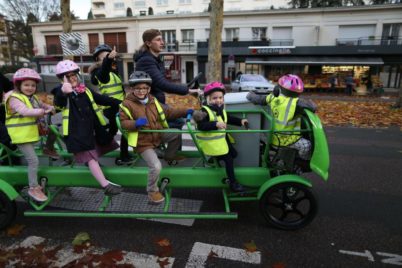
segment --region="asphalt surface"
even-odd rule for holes
[[[402,265],[402,138],[399,128],[379,129],[367,129],[328,127],[326,130],[330,147],[331,163],[329,180],[325,182],[315,175],[309,175],[313,182],[313,190],[319,201],[319,211],[313,222],[303,229],[296,231],[283,231],[267,226],[258,209],[258,203],[237,203],[231,208],[239,213],[239,220],[196,220],[192,226],[187,226],[142,220],[120,219],[29,218],[21,215],[24,204],[19,204],[20,212],[15,222],[26,226],[20,236],[13,238],[0,234],[0,244],[4,246],[18,242],[29,236],[39,236],[61,243],[70,243],[78,232],[88,232],[95,243],[104,248],[125,250],[154,255],[158,255],[158,248],[154,242],[162,237],[168,239],[172,246],[171,256],[175,258],[173,267],[185,267],[194,246],[197,242],[239,249],[244,249],[247,242],[254,241],[261,258],[260,263],[253,264],[230,260],[226,258],[209,258],[205,267],[396,267]],[[202,208],[222,209],[223,203],[219,191],[192,190],[179,192],[180,197],[199,200],[206,200]]]

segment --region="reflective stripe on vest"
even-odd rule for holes
[[[285,146],[290,145],[294,143],[300,139],[300,132],[294,132],[294,130],[300,130],[301,126],[301,118],[298,116],[295,117],[296,106],[297,104],[298,98],[294,98],[288,97],[282,95],[275,97],[271,94],[267,96],[266,102],[270,105],[273,115],[275,119],[274,126],[274,131],[280,131],[283,133],[277,133],[273,136],[272,140],[272,144],[278,146]],[[289,134],[285,133],[284,132],[288,131],[289,131]],[[292,118],[292,120],[288,120]]]
[[[160,104],[157,100],[156,98],[154,99],[157,110],[158,111],[159,119],[161,123],[164,128],[168,128],[168,123],[167,123],[165,115],[161,105]],[[138,131],[128,131],[127,129],[127,137],[128,145],[132,146],[133,147],[137,147],[138,137]],[[120,107],[124,113],[128,116],[130,120],[134,120],[134,119],[130,112],[128,108],[126,107],[125,107],[121,102]]]
[[[229,150],[228,145],[225,138],[226,135],[225,130],[219,130],[219,132],[211,133],[210,131],[206,131],[198,133],[196,135],[199,144],[204,154],[212,156],[217,156],[227,154]],[[207,105],[202,107],[207,111],[209,118],[210,122],[214,121],[223,122],[227,123],[227,115],[225,110],[223,110],[223,120],[221,116],[217,116],[215,112],[213,112]]]
[[[11,114],[11,110],[9,106],[9,101],[11,97],[15,97],[26,105],[30,109],[34,108],[33,107],[27,96],[23,94],[19,93],[12,93],[6,101],[6,119],[5,123],[8,132],[13,144],[18,144],[30,142],[35,142],[39,141],[39,135],[37,123],[37,118],[30,116],[24,116],[17,113]],[[35,101],[39,102],[35,94],[33,97]]]
[[[97,117],[101,125],[104,126],[106,125],[106,122],[103,116],[102,110],[99,107],[95,102],[93,98],[93,96],[91,92],[87,87],[85,91],[85,92],[89,99],[91,103],[92,109],[94,110]],[[67,105],[62,111],[62,120],[63,136],[67,136],[69,131],[69,101],[68,99]]]
[[[119,76],[112,72],[110,72],[109,75],[109,82],[106,84],[101,83],[98,79],[98,86],[100,93],[107,96],[112,97],[119,100],[123,100],[124,98],[123,84]]]

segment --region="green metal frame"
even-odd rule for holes
[[[163,206],[163,212],[157,213],[150,213],[146,211],[134,212],[108,212],[107,208],[113,198],[106,196],[97,211],[86,212],[72,211],[46,211],[45,209],[64,188],[78,186],[99,188],[98,184],[86,166],[41,166],[38,171],[38,177],[47,177],[47,185],[56,190],[48,191],[49,201],[39,204],[32,201],[21,191],[15,190],[27,185],[26,175],[28,167],[22,166],[0,166],[0,191],[5,192],[9,199],[13,200],[19,195],[26,199],[33,209],[32,211],[25,211],[25,216],[53,216],[76,217],[115,217],[134,218],[211,219],[237,219],[237,213],[231,212],[230,203],[235,202],[258,201],[266,190],[279,183],[290,182],[296,182],[311,187],[311,182],[303,177],[291,174],[287,174],[271,178],[271,173],[269,159],[270,143],[264,149],[261,166],[251,167],[235,167],[237,181],[251,190],[243,195],[229,192],[228,187],[222,180],[226,176],[225,169],[216,164],[216,160],[212,165],[208,163],[208,158],[201,150],[195,134],[201,132],[193,128],[190,120],[186,120],[188,130],[140,130],[144,132],[160,132],[189,133],[198,151],[179,152],[187,157],[198,159],[192,167],[164,167],[161,172],[161,177],[171,178],[165,192],[165,202]],[[169,212],[172,197],[172,190],[176,188],[209,188],[222,189],[222,195],[224,202],[224,212],[176,213]],[[302,131],[312,132],[314,139],[314,150],[311,165],[312,170],[326,180],[328,179],[329,158],[325,135],[319,119],[315,114],[307,112],[307,129]],[[102,168],[106,176],[112,181],[127,187],[145,187],[147,183],[148,167],[134,166],[107,166]],[[257,110],[230,110],[229,113],[241,113],[245,118],[248,113],[261,113],[263,120],[267,120],[270,129],[236,130],[227,130],[227,133],[264,133],[270,142],[273,134],[278,132],[272,129],[273,119],[269,113],[261,108]],[[50,127],[58,136],[58,151],[62,156],[71,157],[63,148],[61,136],[56,127]],[[4,149],[6,158],[15,153],[0,144],[0,152]],[[121,132],[126,135],[125,131],[121,129],[120,122],[118,119],[117,124]],[[115,152],[106,156],[114,156],[119,152]],[[140,156],[136,155],[138,161]]]

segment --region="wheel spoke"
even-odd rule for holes
[[[296,206],[301,202],[306,199],[309,201],[311,200],[306,196],[303,196],[298,198],[294,200],[293,201],[293,202]]]
[[[303,214],[300,210],[296,208],[296,209],[293,210],[294,213],[300,216],[301,219],[303,219],[306,215]]]

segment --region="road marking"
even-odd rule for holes
[[[395,254],[382,252],[376,252],[376,255],[383,257],[388,257],[386,258],[381,258],[381,262],[383,263],[395,265],[402,266],[402,255]],[[339,253],[357,256],[361,257],[365,257],[369,260],[367,261],[375,262],[375,260],[373,255],[370,251],[366,250],[364,252],[360,252],[343,250],[339,250]]]
[[[205,267],[208,258],[212,253],[214,257],[218,258],[247,263],[254,264],[261,264],[261,255],[259,251],[253,252],[247,252],[246,250],[216,245],[207,244],[199,242],[196,242],[193,247],[186,265],[185,268],[191,268],[195,267],[199,268],[201,267]]]
[[[368,260],[374,262],[374,258],[370,251],[366,250],[365,251],[364,253],[360,252],[351,251],[343,250],[339,250],[340,253],[345,254],[357,256],[363,257],[367,257]]]
[[[395,265],[402,266],[402,256],[400,255],[388,253],[380,252],[376,252],[376,254],[380,256],[388,257],[390,258],[382,259],[381,261],[382,263],[391,264]]]
[[[102,254],[111,250],[105,248],[92,246],[80,253],[75,252],[73,246],[68,243],[61,243],[62,248],[55,253],[56,259],[49,259],[48,267],[62,267],[85,258],[89,254]],[[123,259],[115,263],[120,265],[127,264],[133,265],[135,267],[140,267],[161,268],[159,262],[163,261],[165,268],[170,268],[173,266],[175,258],[169,257],[159,258],[158,256],[130,251],[122,251]],[[16,249],[29,248],[34,248],[42,244],[46,244],[42,251],[45,252],[54,249],[58,246],[57,242],[42,237],[34,236],[30,236],[19,243],[15,243],[4,250],[11,251]],[[24,259],[16,259],[14,258],[9,261],[10,267],[17,266],[24,266]],[[93,263],[96,267],[100,263]],[[1,250],[4,247],[0,247]]]

